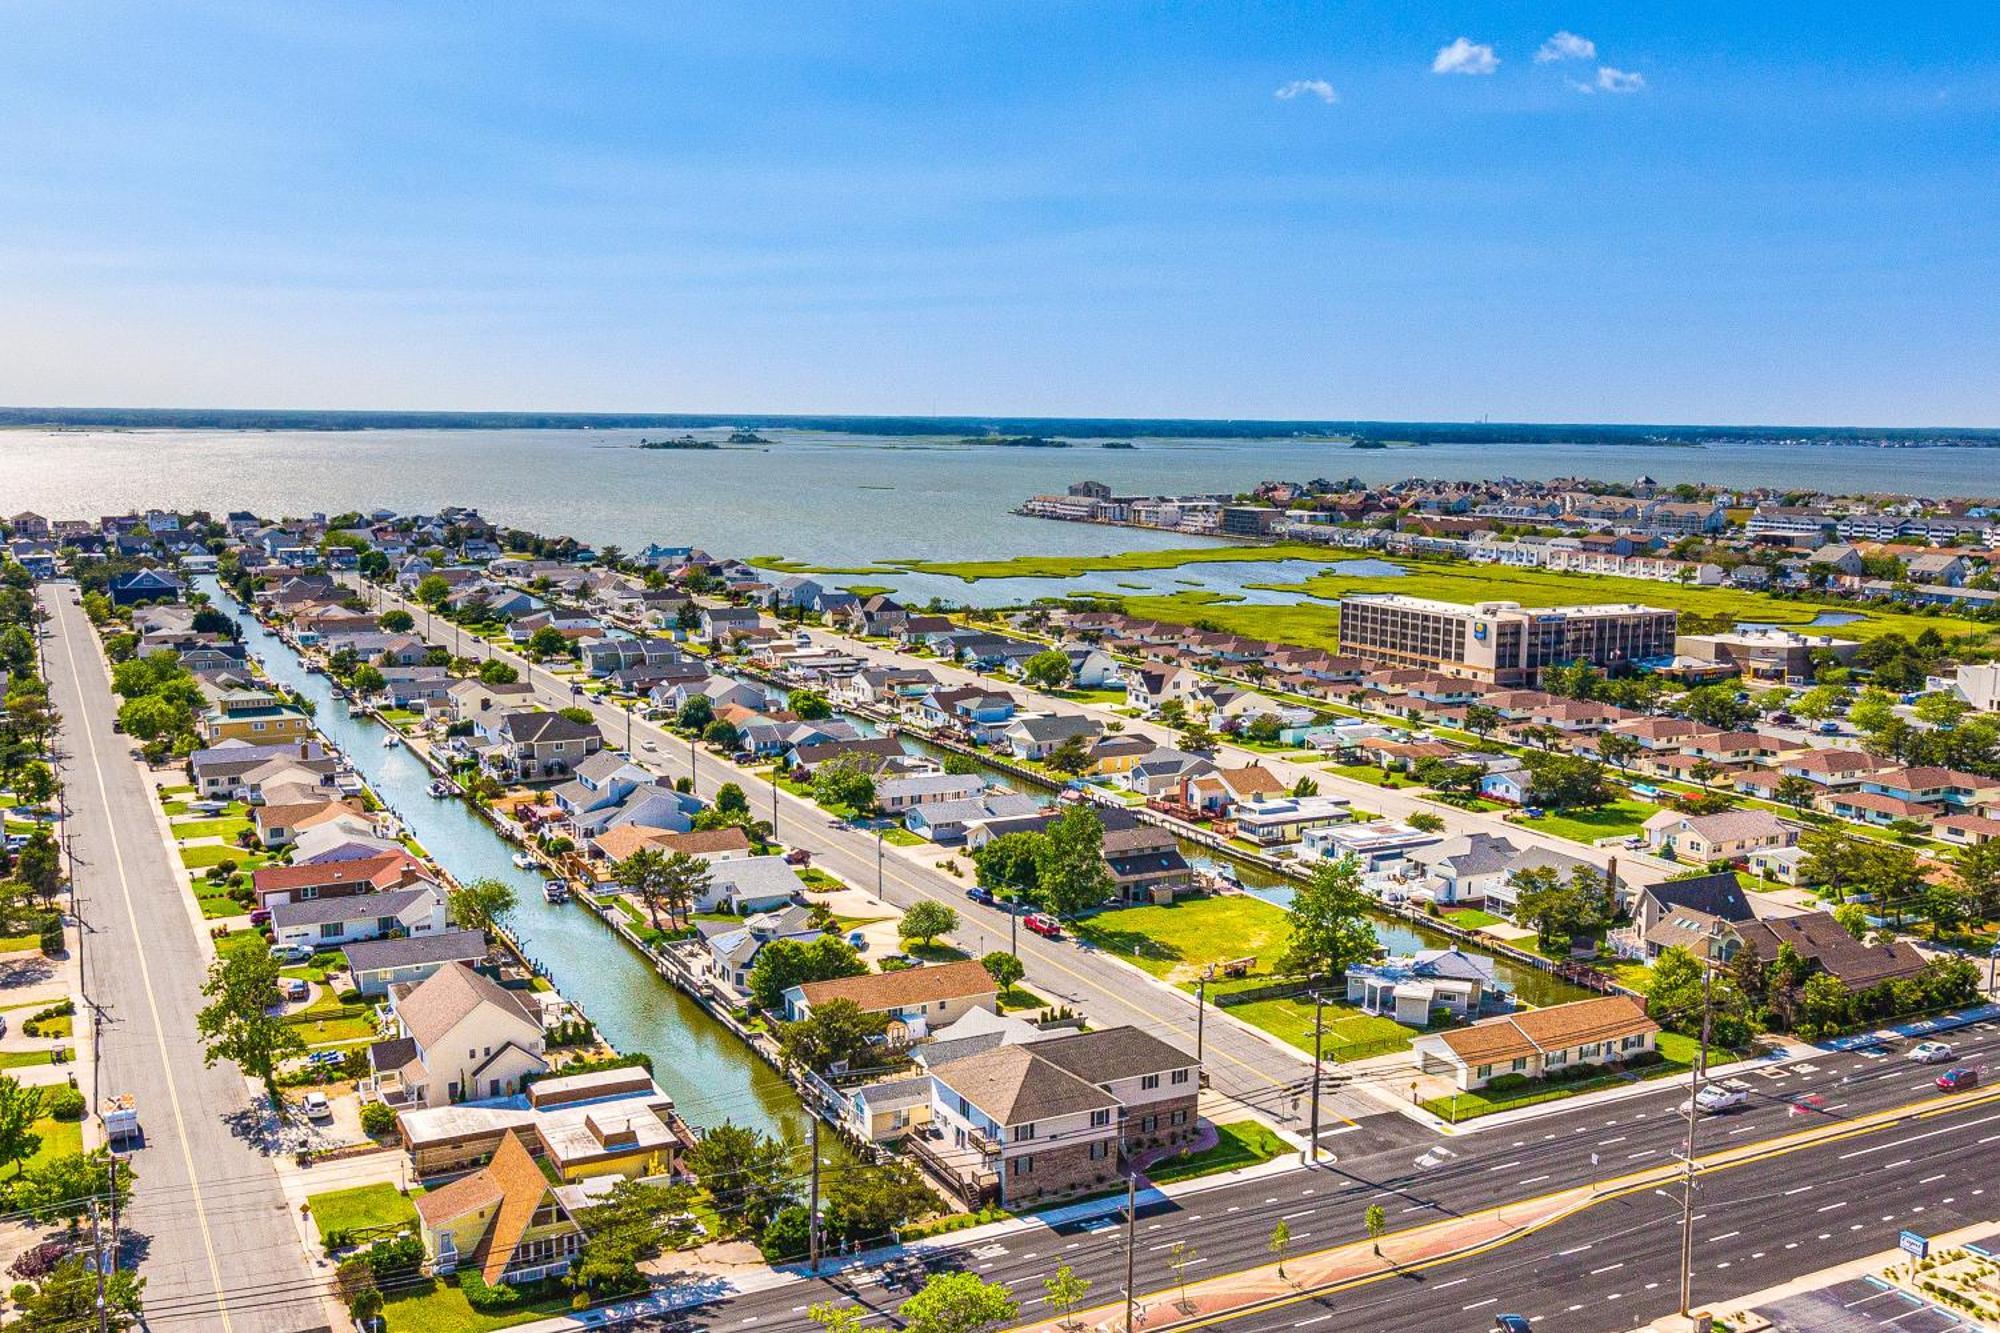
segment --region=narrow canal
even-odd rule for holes
[[[387,805],[400,814],[423,847],[460,880],[491,877],[514,884],[520,901],[511,923],[524,951],[544,967],[557,990],[579,1004],[613,1045],[623,1052],[644,1051],[652,1057],[657,1079],[691,1123],[706,1127],[728,1120],[773,1132],[787,1125],[803,1133],[807,1116],[789,1085],[686,997],[651,970],[638,954],[580,904],[554,905],[542,898],[540,874],[515,868],[510,845],[460,799],[436,800],[425,793],[433,774],[407,748],[384,748],[385,727],[350,716],[341,708],[326,677],[306,671],[298,655],[247,612],[213,577],[202,577],[197,586],[241,626],[245,644],[274,681],[299,692],[317,707],[316,723]]]

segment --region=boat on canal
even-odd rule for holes
[[[393,733],[384,736],[382,743],[382,747],[386,749],[395,748],[402,743],[399,736]]]
[[[513,865],[517,868],[525,870],[535,868],[535,859],[527,851],[516,851],[510,858]]]
[[[570,895],[570,887],[567,881],[562,879],[551,879],[544,882],[543,891],[545,901],[558,904],[568,902]]]
[[[433,799],[446,799],[454,795],[454,788],[446,781],[441,779],[431,782],[426,788],[426,794]]]

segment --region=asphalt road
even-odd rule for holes
[[[1371,1204],[1385,1208],[1391,1232],[1654,1167],[1675,1159],[1685,1148],[1684,1091],[1664,1088],[1618,1101],[1579,1104],[1520,1122],[1415,1147],[1377,1144],[1352,1152],[1361,1134],[1328,1140],[1342,1156],[1331,1166],[1220,1186],[1140,1207],[1135,1272],[1142,1297],[1172,1285],[1167,1254],[1177,1240],[1195,1247],[1194,1279],[1267,1264],[1270,1229],[1284,1218],[1297,1254],[1366,1238],[1362,1217]],[[2000,1188],[1985,1166],[2000,1135],[2000,1103],[1955,1108],[1944,1098],[1941,1113],[1708,1175],[1697,1190],[1696,1303],[1748,1293],[1812,1269],[1891,1247],[1903,1225],[1941,1231],[1995,1215]],[[1481,1330],[1502,1310],[1536,1317],[1548,1329],[1627,1328],[1677,1308],[1680,1192],[1670,1185],[1607,1201],[1569,1220],[1483,1255],[1231,1321],[1247,1329],[1284,1328]],[[1026,1320],[1047,1316],[1040,1282],[1061,1262],[1095,1284],[1092,1305],[1122,1291],[1125,1246],[1121,1216],[1091,1221],[1034,1226],[996,1240],[873,1265],[701,1307],[683,1321],[703,1328],[809,1329],[804,1307],[817,1300],[852,1301],[879,1327],[930,1271],[964,1267],[1010,1286]],[[1928,1071],[1895,1052],[1887,1056],[1831,1055],[1773,1068],[1746,1109],[1701,1120],[1696,1157],[1820,1127],[1836,1132],[1861,1115],[1939,1099]],[[1956,1034],[1962,1062],[1985,1066],[2000,1056],[2000,1022]]]
[[[327,1327],[326,1311],[309,1293],[313,1285],[273,1169],[255,1143],[260,1121],[239,1071],[227,1064],[206,1068],[194,1021],[207,964],[184,904],[186,893],[157,829],[154,807],[125,737],[112,731],[115,703],[93,634],[67,583],[42,585],[53,633],[45,645],[52,700],[64,719],[59,767],[65,786],[78,911],[82,923],[84,988],[98,1027],[97,1093],[136,1093],[145,1142],[131,1153],[138,1179],[132,1208],[122,1217],[121,1251],[146,1279],[147,1323],[154,1328],[220,1329],[225,1333],[283,1333]]]
[[[572,683],[528,662],[523,656],[460,633],[412,601],[371,585],[384,606],[400,606],[416,615],[418,631],[430,640],[476,660],[499,657],[517,668],[547,706],[585,705],[597,716],[608,745],[624,745],[629,718],[634,759],[645,766],[679,778],[693,772],[698,793],[710,797],[726,781],[741,784],[759,816],[772,819],[778,839],[811,852],[816,864],[902,908],[926,897],[950,905],[962,918],[957,938],[976,953],[1008,946],[1010,919],[1006,913],[969,902],[962,882],[880,846],[871,833],[846,827],[805,799],[776,790],[739,767],[621,709],[571,692]],[[1093,954],[1068,941],[1050,942],[1020,930],[1018,946],[1032,990],[1072,1006],[1101,1026],[1131,1024],[1193,1051],[1196,1046],[1196,998],[1151,982],[1125,965]],[[1294,1048],[1224,1017],[1211,1006],[1204,1022],[1204,1064],[1214,1089],[1302,1132],[1311,1115],[1303,1095],[1311,1080],[1310,1060]],[[1372,1117],[1377,1133],[1396,1135],[1421,1133],[1368,1098],[1335,1091],[1324,1097],[1321,1113],[1324,1126]]]

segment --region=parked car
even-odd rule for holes
[[[265,908],[256,908],[250,914],[250,922],[253,927],[267,924],[271,916],[270,910]]]
[[[301,1108],[307,1118],[314,1120],[331,1119],[332,1115],[330,1103],[325,1094],[317,1091],[308,1091],[301,1100]]]
[[[1823,736],[1836,736],[1840,734],[1840,728],[1837,722],[1829,720],[1819,724],[1816,731]]]
[[[1938,1076],[1934,1083],[1940,1090],[1949,1092],[1969,1089],[1977,1086],[1979,1081],[1978,1070],[1968,1067],[1955,1067]]]
[[[1533,1333],[1532,1326],[1527,1318],[1514,1314],[1503,1314],[1496,1317],[1492,1333]]]
[[[966,891],[966,897],[972,902],[988,906],[994,906],[996,901],[993,894],[983,887],[973,886]]]
[[[1929,1040],[1918,1044],[1908,1052],[1908,1058],[1915,1062],[1927,1064],[1948,1063],[1955,1057],[1955,1050],[1948,1042]]]
[[[1052,939],[1061,938],[1063,933],[1060,923],[1054,918],[1044,913],[1034,912],[1028,914],[1023,920],[1024,926],[1033,933]]]
[[[286,963],[301,963],[311,959],[313,950],[308,946],[297,944],[289,945],[272,945],[268,956]]]
[[[338,1065],[345,1061],[345,1052],[331,1050],[316,1051],[307,1057],[307,1065],[322,1067]]]
[[[301,978],[280,978],[280,988],[284,999],[295,1002],[305,1000],[310,994],[309,984]]]

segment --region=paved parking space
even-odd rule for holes
[[[1755,1311],[1769,1320],[1776,1333],[1879,1333],[1887,1329],[1899,1333],[1933,1333],[1973,1327],[1957,1316],[1869,1278],[1860,1278],[1784,1299]]]

